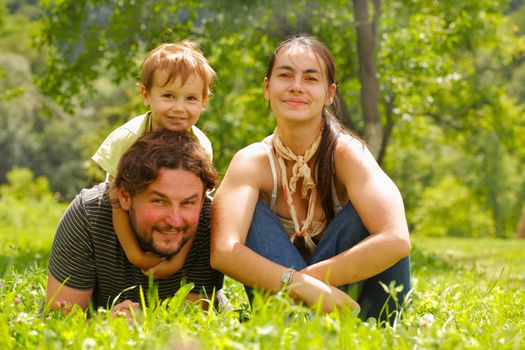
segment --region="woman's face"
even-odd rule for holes
[[[277,119],[299,122],[304,122],[321,118],[322,109],[332,103],[336,88],[335,84],[328,85],[326,77],[326,69],[323,61],[314,53],[307,49],[299,47],[282,48],[276,56],[273,69],[270,77],[265,79],[265,98],[269,103]]]

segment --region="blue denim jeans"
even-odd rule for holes
[[[290,242],[289,237],[276,215],[267,204],[260,200],[258,200],[246,241],[246,246],[268,259],[281,265],[299,270],[316,263],[330,258],[351,248],[369,235],[359,216],[350,202],[341,210],[329,224],[316,248],[307,261],[305,261],[295,246]],[[370,317],[384,320],[388,318],[391,322],[395,315],[393,311],[398,309],[402,305],[406,295],[412,288],[410,278],[410,257],[405,257],[386,270],[368,279],[341,288],[347,291],[354,288],[358,290],[358,302],[361,307],[360,317],[365,320]],[[403,285],[402,291],[397,294],[397,300],[393,299],[378,282],[382,282],[388,286],[393,280],[396,285]],[[252,302],[252,288],[245,286],[250,302]],[[389,317],[385,312],[381,313],[382,307],[388,302]]]

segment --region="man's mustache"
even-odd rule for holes
[[[188,227],[188,225],[178,226],[179,227],[175,226],[165,225],[167,226],[155,226],[154,229],[158,231],[164,232],[183,233],[187,231]]]

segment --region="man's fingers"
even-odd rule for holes
[[[137,310],[139,307],[139,303],[133,302],[129,300],[125,300],[125,301],[121,303],[114,306],[111,311],[111,315],[115,318],[116,317],[121,317],[123,316],[127,318],[131,318],[132,314],[131,309]]]

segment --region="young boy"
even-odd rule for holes
[[[164,129],[175,131],[186,130],[197,138],[211,159],[212,155],[211,143],[204,133],[195,126],[210,94],[209,86],[215,78],[216,74],[203,55],[191,41],[183,41],[175,44],[162,44],[150,52],[143,62],[140,89],[144,104],[150,111],[129,121],[112,132],[102,144],[92,158],[107,174],[110,185],[110,195],[112,203],[116,203],[116,192],[112,181],[116,174],[119,160],[129,147],[144,133]],[[113,208],[113,223],[119,240],[129,261],[140,269],[146,274],[153,273],[155,278],[162,278],[171,275],[181,268],[191,244],[186,244],[180,253],[165,261],[152,253],[143,250],[131,229],[127,212],[119,208]]]

